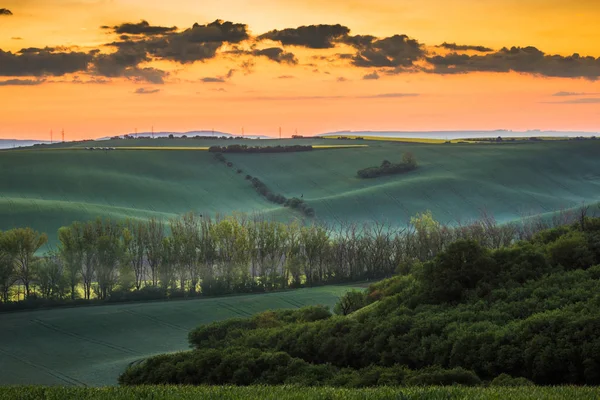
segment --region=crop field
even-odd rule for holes
[[[0,399],[39,400],[65,400],[69,399],[100,400],[114,400],[138,398],[149,398],[157,400],[168,399],[199,399],[203,398],[228,400],[247,399],[286,400],[324,399],[337,400],[386,400],[391,399],[414,400],[525,400],[535,399],[542,400],[594,400],[600,398],[600,389],[588,387],[500,387],[478,388],[456,387],[427,387],[356,389],[314,388],[291,386],[276,386],[268,387],[262,386],[240,387],[154,387],[65,388],[23,387],[0,388]]]
[[[435,218],[446,223],[464,222],[479,217],[483,209],[501,222],[596,202],[600,199],[600,141],[584,141],[487,144],[433,144],[373,141],[307,139],[303,140],[270,140],[222,141],[205,139],[169,140],[135,140],[135,147],[172,146],[183,148],[240,143],[255,145],[297,144],[359,146],[340,150],[327,148],[311,152],[264,154],[227,154],[226,159],[234,164],[228,167],[206,151],[71,151],[51,146],[56,151],[0,151],[0,168],[6,172],[0,182],[0,230],[27,225],[50,234],[50,245],[56,245],[56,229],[73,221],[93,219],[98,216],[167,219],[189,211],[212,215],[239,212],[259,212],[278,220],[303,219],[303,214],[270,202],[259,195],[245,178],[247,174],[260,179],[274,192],[289,198],[301,197],[316,211],[316,219],[331,223],[385,221],[397,226],[405,225],[415,213],[431,210]],[[363,180],[356,176],[357,170],[378,165],[384,160],[399,161],[405,151],[413,152],[419,164],[418,170],[406,174]],[[95,143],[83,142],[72,145],[78,147],[132,145],[127,139]]]
[[[351,288],[345,285],[316,288],[265,294],[164,302],[153,302],[57,309],[0,314],[0,385],[43,385],[92,386],[115,385],[119,374],[123,372],[129,363],[157,354],[188,350],[187,333],[200,324],[235,317],[246,317],[269,309],[292,308],[320,304],[332,307],[340,296]]]

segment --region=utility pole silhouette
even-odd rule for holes
[[[242,127],[242,139],[244,136],[244,127]]]
[[[53,132],[52,128],[50,133],[51,145],[53,142]]]
[[[65,140],[65,136],[64,127],[62,130],[62,141],[64,144]]]
[[[152,134],[151,132],[152,138],[153,140],[154,138],[154,126],[152,126],[152,131],[151,129]]]
[[[283,138],[282,137],[282,129],[283,128],[279,127],[279,139]]]

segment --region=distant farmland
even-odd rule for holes
[[[4,151],[0,153],[0,166],[5,173],[0,181],[0,229],[26,225],[47,232],[55,243],[56,228],[76,220],[92,219],[98,216],[146,218],[155,216],[166,219],[188,211],[210,214],[238,212],[262,212],[271,217],[282,220],[305,217],[296,211],[270,202],[257,194],[244,176],[258,177],[273,191],[289,198],[302,197],[315,210],[316,218],[328,222],[353,222],[386,221],[398,226],[406,224],[411,215],[430,209],[435,218],[450,223],[477,218],[483,210],[503,221],[580,205],[584,201],[590,203],[600,200],[600,141],[524,142],[493,144],[432,144],[358,140],[309,139],[305,140],[236,140],[220,141],[212,139],[141,139],[61,144],[26,150]],[[311,152],[268,154],[227,154],[228,167],[206,151],[185,151],[194,148],[235,143],[270,146],[295,144],[330,145],[369,145],[365,147],[320,150]],[[420,167],[409,174],[383,177],[366,181],[355,176],[358,169],[380,164],[384,160],[399,161],[406,150],[415,154]],[[181,151],[71,151],[68,147],[122,147],[176,146]]]

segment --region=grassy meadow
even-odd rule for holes
[[[187,350],[189,346],[187,338],[188,332],[199,325],[230,318],[247,317],[259,312],[271,309],[292,308],[320,304],[332,307],[341,295],[351,288],[347,286],[328,286],[325,287],[256,295],[162,302],[153,302],[69,308],[0,314],[0,385],[28,385],[93,386],[116,385],[118,376],[123,372],[129,363],[157,354]],[[0,399],[7,393],[0,391]]]
[[[273,191],[289,198],[301,196],[316,211],[316,218],[327,222],[384,220],[402,226],[415,214],[430,209],[437,220],[450,223],[477,218],[483,209],[501,221],[517,219],[525,215],[541,214],[597,201],[600,185],[600,141],[572,141],[522,142],[495,144],[434,144],[387,141],[326,140],[322,139],[229,141],[186,139],[142,139],[60,144],[27,150],[4,151],[0,153],[0,165],[3,171],[11,171],[0,182],[0,230],[24,225],[49,233],[51,245],[56,243],[56,229],[75,220],[89,220],[98,216],[146,218],[155,216],[166,219],[188,211],[203,213],[262,212],[278,221],[304,217],[301,213],[269,202],[258,194],[244,178],[247,174],[259,178]],[[227,154],[226,158],[234,164],[229,168],[217,161],[213,154],[194,148],[236,143],[271,146],[292,144],[331,145],[365,145],[369,146],[296,153],[259,154]],[[406,150],[414,153],[419,163],[417,170],[407,174],[364,180],[356,176],[357,170],[381,164],[382,160],[399,161]],[[72,151],[91,146],[114,147],[177,147],[180,151]]]
[[[282,400],[306,400],[315,399],[346,400],[386,400],[390,399],[415,400],[525,400],[533,399],[544,400],[569,400],[573,399],[594,400],[600,397],[600,389],[587,387],[501,387],[479,388],[453,387],[382,388],[365,389],[315,388],[289,386],[213,387],[149,386],[145,387],[97,388],[56,388],[22,387],[0,388],[0,399],[39,400],[59,400],[78,399],[101,400],[116,400],[136,398],[149,398],[157,400],[168,399],[197,399],[204,398],[230,400],[247,399]]]

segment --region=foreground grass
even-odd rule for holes
[[[500,387],[479,388],[451,387],[390,388],[360,389],[313,388],[290,386],[269,387],[265,386],[243,387],[191,387],[163,386],[158,387],[96,388],[80,388],[10,387],[0,388],[0,399],[38,400],[91,399],[97,400],[142,399],[200,399],[204,398],[215,399],[279,399],[284,400],[299,399],[354,399],[369,400],[400,399],[404,400],[413,399],[441,400],[458,399],[504,399],[510,400],[543,399],[600,399],[600,387]]]

